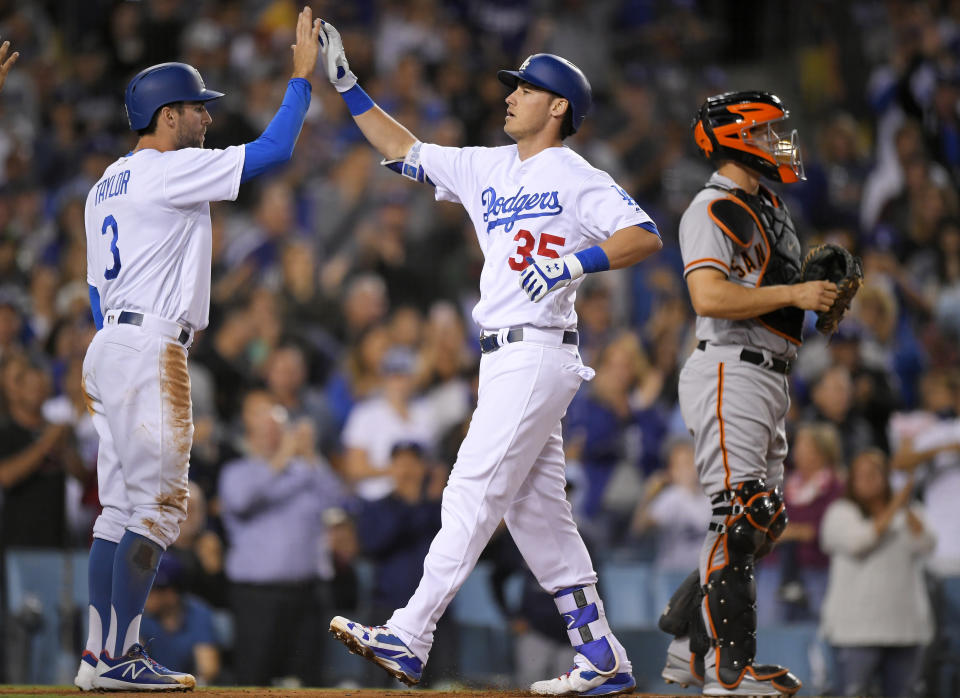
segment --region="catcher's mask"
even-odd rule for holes
[[[710,161],[733,160],[772,180],[789,183],[805,179],[796,128],[785,137],[775,131],[773,125],[788,118],[789,114],[779,98],[773,94],[754,91],[746,91],[721,94],[707,98],[692,125],[696,144]]]

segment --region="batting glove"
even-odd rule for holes
[[[546,258],[542,257],[535,259],[527,257],[528,266],[520,275],[520,285],[533,302],[538,302],[554,290],[567,286],[573,281],[584,274],[581,262],[575,255],[570,254],[560,258]]]
[[[321,44],[321,53],[325,70],[330,81],[340,93],[345,92],[353,87],[357,82],[357,76],[350,70],[340,34],[332,24],[321,20],[321,30],[318,38]]]

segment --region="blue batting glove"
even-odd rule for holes
[[[525,257],[528,265],[520,274],[520,285],[533,302],[539,302],[548,294],[556,289],[568,286],[571,282],[584,274],[581,262],[575,255],[570,254],[560,258],[539,258]]]

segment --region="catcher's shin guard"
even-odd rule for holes
[[[794,694],[800,687],[800,682],[785,668],[775,665],[754,665],[756,646],[756,584],[754,576],[754,562],[759,552],[766,552],[785,527],[786,518],[782,500],[777,490],[767,490],[762,479],[742,483],[714,498],[714,517],[709,530],[714,538],[707,561],[704,613],[712,648],[715,667],[715,675],[708,678],[704,691],[707,695],[749,694],[754,695]]]

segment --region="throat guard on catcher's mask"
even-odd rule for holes
[[[795,128],[785,137],[773,125],[788,119],[789,113],[778,97],[770,93],[747,91],[720,94],[709,98],[703,103],[692,125],[697,146],[711,162],[731,160],[747,167],[771,180],[790,183],[805,179],[800,149]]]

